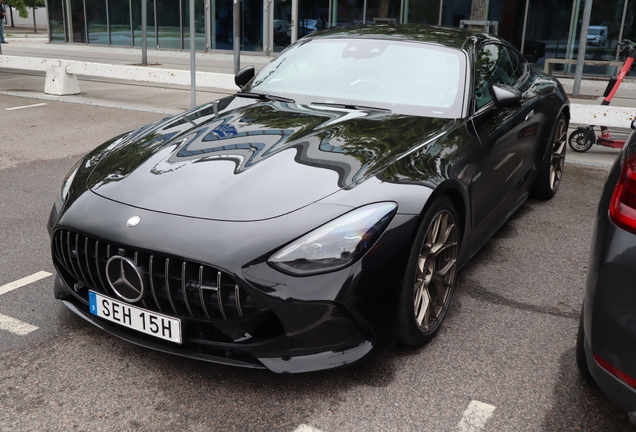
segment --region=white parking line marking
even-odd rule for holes
[[[29,333],[38,329],[38,327],[16,319],[0,314],[0,330],[4,330],[8,331],[17,335],[23,336]]]
[[[5,330],[18,335],[23,336],[38,329],[38,327],[8,316],[0,314],[0,330]],[[52,275],[51,273],[45,271],[41,271],[34,274],[2,286],[0,286],[0,295],[1,295],[16,289]]]
[[[461,420],[457,425],[457,429],[461,432],[477,432],[481,430],[493,413],[496,407],[479,401],[473,400],[465,411]]]
[[[321,432],[320,430],[310,426],[309,425],[301,424],[299,427],[294,430],[294,432]]]
[[[0,295],[4,294],[13,290],[29,284],[41,279],[52,276],[52,274],[45,271],[41,271],[34,274],[15,281],[2,286],[0,286]]]
[[[47,105],[47,103],[41,103],[37,104],[34,104],[25,106],[13,107],[9,108],[5,108],[5,110],[14,110],[26,108],[41,106]]]

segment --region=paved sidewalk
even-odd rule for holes
[[[41,37],[48,38],[48,30],[46,26],[38,25],[34,29],[33,25],[20,25],[12,26],[5,24],[4,29],[5,35],[8,38],[14,38]]]

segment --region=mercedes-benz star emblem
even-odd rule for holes
[[[113,256],[107,261],[106,268],[106,274],[109,285],[121,299],[131,303],[137,302],[143,297],[144,291],[144,285],[142,277],[139,271],[132,261],[122,256]]]
[[[127,222],[127,226],[132,228],[133,227],[137,226],[140,223],[141,219],[139,216],[134,216],[130,218],[129,218]]]

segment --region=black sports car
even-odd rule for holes
[[[391,345],[394,340],[418,346],[437,333],[451,300],[456,273],[531,194],[548,200],[556,193],[563,171],[570,104],[559,82],[531,68],[515,48],[495,36],[448,28],[407,25],[338,28],[310,35],[294,44],[255,75],[252,67],[236,74],[239,93],[115,138],[83,157],[66,175],[49,221],[53,258],[58,274],[54,295],[73,311],[108,332],[142,346],[207,361],[286,372],[318,370],[350,364]]]
[[[632,422],[636,423],[636,225],[636,133],[633,132],[617,159],[607,179],[599,203],[592,242],[583,310],[581,315],[576,348],[577,364],[584,375],[591,376],[607,396],[626,412]],[[636,119],[632,124],[632,129],[636,129]]]

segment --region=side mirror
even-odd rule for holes
[[[235,76],[235,83],[238,87],[242,89],[255,75],[255,70],[253,66],[247,66],[239,71]]]
[[[631,124],[631,128],[632,130],[636,130],[636,118],[632,120]]]
[[[513,87],[507,85],[501,84],[494,84],[492,87],[492,94],[495,105],[498,108],[508,108],[516,106],[520,104],[522,97],[521,92],[517,89]]]

